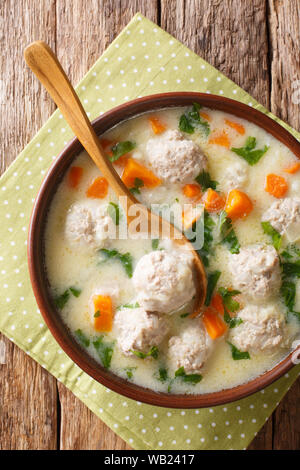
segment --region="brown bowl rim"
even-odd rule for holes
[[[28,237],[28,262],[31,282],[37,303],[44,320],[57,342],[64,351],[81,369],[98,382],[110,389],[124,396],[147,404],[171,408],[201,408],[226,404],[246,397],[266,387],[281,377],[293,367],[292,354],[300,349],[300,345],[276,366],[246,383],[221,391],[196,395],[172,394],[157,392],[131,383],[106,370],[102,367],[81,348],[68,331],[67,327],[56,312],[47,287],[47,280],[44,269],[43,256],[43,242],[42,237],[46,215],[55,190],[73,159],[83,149],[77,138],[73,138],[66,146],[53,163],[45,176],[34,203],[30,221]],[[265,130],[287,146],[296,156],[300,159],[300,144],[290,133],[274,120],[254,108],[237,101],[224,97],[211,94],[191,92],[172,92],[150,95],[129,101],[112,109],[95,119],[92,124],[98,134],[101,134],[116,124],[128,118],[144,112],[163,108],[189,105],[196,101],[209,108],[221,110],[245,119],[257,125]]]

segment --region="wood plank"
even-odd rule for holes
[[[295,0],[284,2],[277,0],[270,0],[268,14],[270,38],[270,59],[272,75],[271,88],[271,108],[272,112],[280,117],[300,132],[300,115],[299,111],[300,97],[300,69],[299,56],[298,52],[300,48],[300,6],[299,1]],[[292,450],[299,449],[300,445],[300,418],[297,405],[300,397],[300,384],[299,379],[278,407],[273,415],[274,426],[273,427],[273,448],[277,450],[280,449]]]
[[[64,450],[127,450],[131,449],[127,444],[112,431],[78,399],[64,386],[59,383],[59,392],[61,407],[60,448]]]
[[[271,416],[263,427],[258,433],[254,440],[253,440],[248,448],[248,450],[272,450],[273,448],[273,421],[272,416]]]
[[[268,108],[269,106],[269,90],[270,84],[268,66],[268,47],[266,23],[266,0],[255,0],[248,2],[241,0],[235,0],[233,5],[232,0],[175,0],[171,2],[167,0],[161,0],[161,26],[247,91]]]
[[[271,111],[294,127],[295,129],[300,130],[300,115],[299,111],[300,97],[300,63],[299,59],[300,41],[300,2],[297,0],[291,0],[287,2],[276,0],[269,0],[269,13],[270,51],[270,57],[272,77],[271,90]]]
[[[109,2],[104,0],[98,1],[90,0],[88,9],[85,0],[74,0],[70,9],[68,0],[57,0],[57,54],[73,83],[76,84],[121,30],[131,19],[136,12],[140,12],[152,20],[156,22],[158,13],[156,0],[149,0],[145,2],[141,0],[120,0]],[[61,420],[60,449],[129,449],[125,442],[117,436],[79,400],[62,385],[58,384],[59,395],[61,408]]]
[[[273,450],[299,450],[300,446],[300,427],[299,408],[300,386],[300,380],[298,379],[294,385],[293,385],[284,399],[279,405],[273,415]]]
[[[55,379],[27,355],[6,338],[0,335],[0,340],[5,346],[6,352],[0,363],[0,430],[0,450],[54,450],[57,446],[57,392]]]
[[[55,0],[8,0],[0,3],[0,28],[2,32],[0,39],[0,67],[2,74],[0,82],[0,101],[1,105],[0,122],[0,172],[4,171],[50,115],[55,108],[32,74],[26,67],[23,58],[23,51],[26,45],[35,39],[43,39],[55,46]],[[56,424],[57,394],[56,381],[35,362],[5,338],[0,336],[6,348],[5,360],[6,364],[0,364],[0,449],[55,449],[57,443]]]

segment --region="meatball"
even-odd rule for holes
[[[133,355],[132,350],[148,353],[152,346],[157,346],[162,342],[169,330],[169,326],[166,319],[157,315],[157,314],[146,312],[143,308],[127,309],[125,308],[116,312],[114,319],[114,328],[116,335],[118,346],[124,355],[128,356]]]
[[[244,321],[240,325],[231,330],[230,340],[236,347],[242,351],[247,351],[256,354],[262,351],[271,353],[275,351],[277,347],[281,344],[285,336],[285,320],[284,315],[277,310],[275,306],[271,305],[265,306],[260,306],[252,304],[249,304],[239,312],[239,317]]]
[[[232,275],[234,287],[244,293],[247,297],[255,299],[265,299],[269,297],[280,288],[281,282],[281,274],[279,260],[277,253],[273,246],[256,244],[241,249],[239,254],[232,255],[228,265]]]
[[[286,198],[284,199],[280,199],[274,202],[269,208],[262,216],[262,221],[266,221],[270,223],[274,229],[282,235],[287,232],[290,227],[295,224],[300,224],[300,198]]]
[[[205,170],[207,166],[207,159],[203,152],[197,144],[191,140],[185,139],[183,134],[176,130],[169,130],[158,137],[149,140],[147,144],[146,149],[149,161],[156,175],[168,184],[179,183],[184,183],[193,180],[198,175],[200,171]]]
[[[111,219],[106,213],[103,207],[85,202],[83,203],[75,203],[69,210],[66,217],[65,226],[65,238],[71,243],[75,243],[83,247],[95,248],[102,246],[104,242],[108,237],[108,230],[111,223]]]
[[[227,192],[231,191],[233,189],[240,189],[244,185],[247,180],[248,176],[248,170],[246,164],[241,163],[237,162],[227,167],[222,180],[223,185],[223,189]]]
[[[169,358],[175,369],[183,367],[186,373],[196,373],[200,371],[208,357],[211,350],[211,341],[202,325],[201,321],[193,320],[193,324],[187,327],[181,332],[179,336],[174,336],[169,339]]]
[[[178,251],[170,251],[163,250],[151,252],[143,256],[138,262],[133,275],[133,283],[137,293],[137,297],[138,301],[147,311],[165,313],[172,313],[191,300],[195,293],[195,287],[193,277],[193,256],[189,253],[182,253]]]

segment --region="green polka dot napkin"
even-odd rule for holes
[[[276,383],[259,393],[235,403],[209,409],[183,410],[166,409],[142,404],[125,398],[98,384],[71,361],[59,347],[48,330],[38,309],[32,292],[27,268],[26,247],[27,230],[33,202],[45,173],[52,162],[73,135],[58,109],[1,178],[0,187],[0,330],[28,354],[62,382],[98,416],[135,449],[241,449],[247,446],[264,423],[299,374],[299,367],[295,367],[292,371]],[[218,94],[237,99],[266,113],[271,114],[245,92],[203,60],[150,21],[137,14],[96,63],[76,88],[91,120],[114,106],[140,96],[166,91],[198,91]],[[298,133],[280,121],[298,140]]]

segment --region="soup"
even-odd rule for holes
[[[289,353],[300,332],[300,197],[300,166],[295,156],[282,144],[262,129],[247,121],[217,110],[202,108],[196,103],[188,108],[170,108],[140,115],[119,124],[100,138],[105,152],[124,182],[138,201],[159,213],[187,232],[199,225],[203,228],[201,244],[196,247],[207,272],[208,288],[205,304],[199,317],[192,316],[195,291],[192,256],[171,240],[127,235],[126,215],[113,192],[85,151],[75,159],[59,186],[50,207],[45,232],[45,264],[51,292],[57,311],[75,339],[99,364],[119,376],[138,385],[160,392],[192,394],[215,392],[245,383],[274,367]]]

